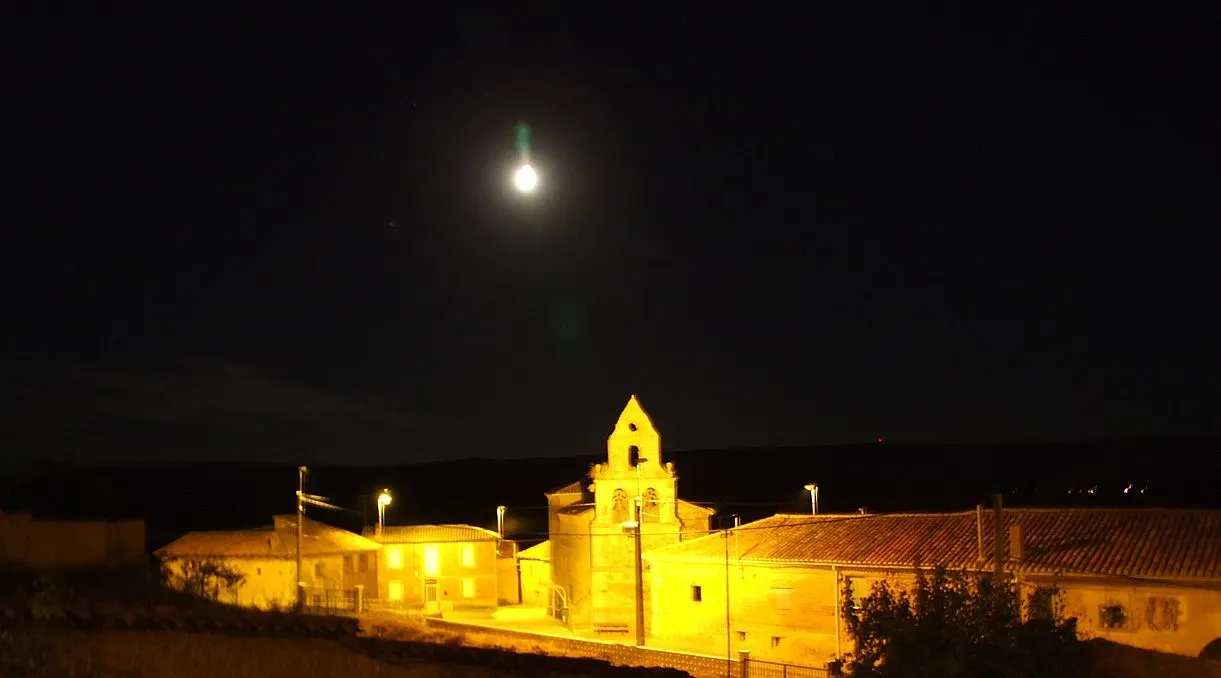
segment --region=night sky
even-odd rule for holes
[[[1216,430],[1219,385],[1218,122],[1211,52],[1200,17],[1019,10],[1007,15],[924,15],[917,9],[817,12],[799,3],[759,15],[729,4],[635,13],[616,5],[542,3],[532,12],[508,4],[416,3],[396,14],[339,16],[312,10],[266,19],[141,8],[132,14],[26,13],[9,84],[9,222],[4,249],[8,459],[54,456],[90,462],[196,459],[385,463],[468,456],[506,457],[596,453],[628,396],[637,392],[673,449],[863,442],[1001,442],[1138,437]],[[529,122],[542,187],[527,200],[511,190],[515,123]]]

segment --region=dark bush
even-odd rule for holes
[[[912,591],[897,589],[881,581],[858,603],[850,582],[845,589],[843,614],[855,644],[855,652],[848,662],[848,668],[856,676],[875,678],[1017,678],[1029,676],[1044,678],[1077,677],[1085,660],[1082,644],[1077,640],[1075,619],[1061,620],[1052,607],[1032,599],[1028,608],[1039,612],[1024,621],[1018,594],[1008,581],[998,584],[993,577],[976,573],[949,574],[943,567],[930,573],[918,572]]]

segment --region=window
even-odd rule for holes
[[[349,573],[353,572],[354,567],[353,556],[351,555],[345,555],[343,558],[343,573]]]
[[[1099,626],[1104,629],[1121,629],[1125,627],[1127,620],[1127,611],[1124,605],[1117,602],[1109,601],[1099,606],[1099,615],[1098,613]]]
[[[461,559],[463,567],[470,568],[474,567],[475,563],[475,550],[473,544],[462,544],[462,554]]]
[[[691,587],[692,591],[692,601],[697,602],[702,602],[702,587],[698,585],[694,585]]]
[[[465,598],[474,598],[476,595],[476,584],[474,578],[464,578],[462,581],[462,596]]]
[[[323,578],[325,573],[325,568],[323,562],[316,562],[314,565],[314,578]]]
[[[1028,596],[1028,614],[1030,619],[1045,620],[1051,620],[1055,619],[1057,588],[1048,586],[1039,586]]]
[[[424,570],[426,576],[434,576],[438,574],[439,566],[439,557],[438,546],[434,545],[429,545],[424,547]]]
[[[653,488],[647,488],[643,494],[642,521],[658,521],[660,517],[658,491]]]
[[[401,581],[397,580],[392,580],[388,582],[387,593],[388,600],[395,602],[403,600],[403,585]]]
[[[630,520],[628,510],[628,498],[625,490],[619,488],[614,491],[612,498],[612,522],[617,523],[623,523]]]
[[[781,641],[781,637],[777,636],[771,636],[771,648],[779,648]]]
[[[403,558],[402,547],[397,545],[393,545],[386,548],[387,564],[387,568],[393,570],[399,570],[403,568]]]
[[[771,589],[771,596],[774,608],[777,610],[782,610],[786,611],[792,609],[792,589],[787,587],[783,588],[775,587]]]
[[[359,573],[367,573],[369,566],[369,554],[365,553],[359,555],[358,563]]]
[[[736,636],[738,641],[743,642],[747,639],[747,633],[744,631],[737,631]]]

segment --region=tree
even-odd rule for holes
[[[218,559],[189,559],[177,561],[178,566],[170,578],[176,588],[212,600],[219,600],[222,592],[234,591],[244,583],[245,575],[232,566]]]
[[[1083,662],[1082,648],[1076,637],[1076,619],[1062,620],[1047,599],[1050,594],[1045,588],[1033,593],[1027,607],[1034,613],[1024,620],[1018,595],[1009,581],[998,585],[992,577],[980,574],[949,574],[943,566],[929,574],[919,570],[910,591],[880,581],[857,603],[850,581],[845,585],[843,615],[856,648],[847,666],[857,676],[876,678],[1013,678],[1032,676],[1051,678],[1075,676]]]

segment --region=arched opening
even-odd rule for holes
[[[617,488],[612,495],[612,522],[619,523],[623,523],[629,521],[628,502],[627,492],[621,488]]]
[[[658,492],[655,488],[648,488],[643,492],[642,516],[642,520],[648,522],[655,522],[659,520],[660,516]]]
[[[1221,662],[1221,638],[1217,638],[1204,647],[1200,654],[1200,658],[1214,661]]]
[[[566,624],[568,623],[568,603],[565,589],[559,585],[553,585],[548,598],[548,608],[547,612],[549,616],[558,619]]]

